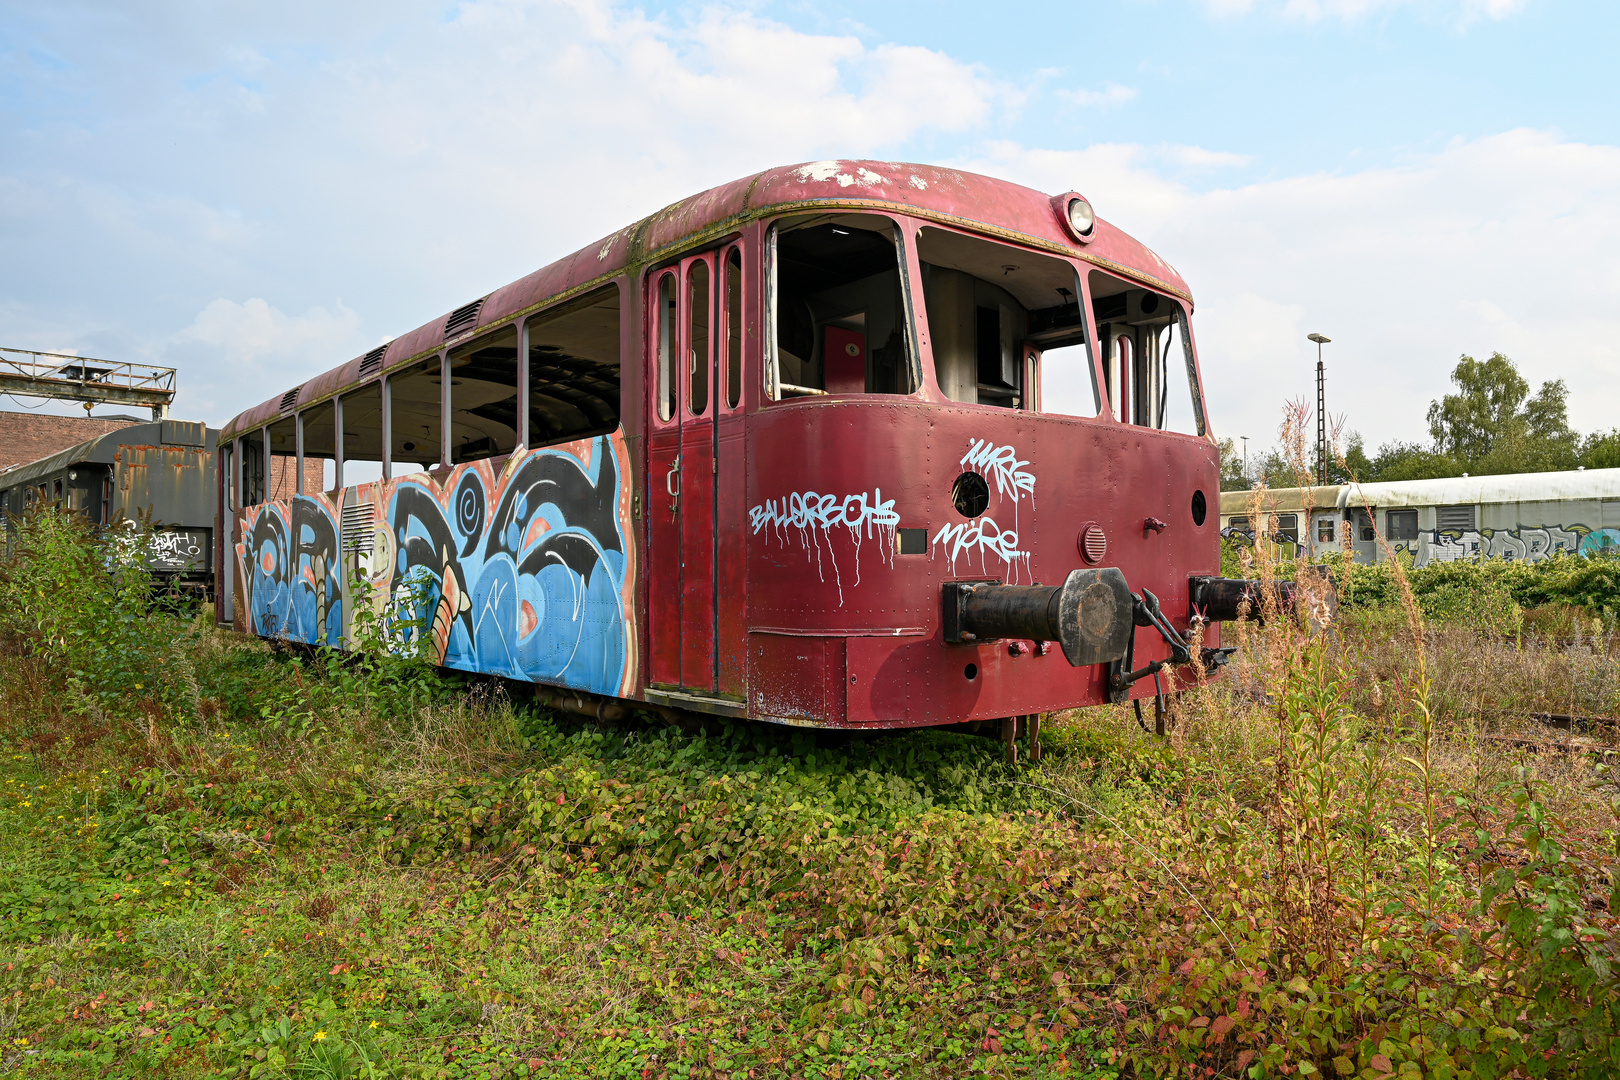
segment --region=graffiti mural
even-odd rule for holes
[[[1012,528],[1003,528],[989,512],[970,520],[943,524],[931,540],[931,548],[941,548],[954,576],[957,572],[957,560],[962,557],[970,564],[976,552],[983,570],[989,571],[989,558],[1000,559],[1009,583],[1017,583],[1020,568],[1028,571],[1031,554],[1020,546],[1018,527],[1019,510],[1026,496],[1033,510],[1036,476],[1023,468],[1031,462],[1019,459],[1012,445],[998,446],[986,440],[974,439],[958,464],[966,469],[989,474],[995,479],[995,492],[1003,508],[1011,502]]]
[[[387,622],[419,625],[431,637],[430,652],[443,666],[624,696],[633,689],[636,648],[633,597],[634,570],[628,456],[622,433],[523,452],[497,462],[475,461],[437,475],[417,474],[350,489],[357,500],[341,508],[324,496],[300,497],[243,512],[243,542],[237,549],[247,591],[246,609],[255,633],[335,646],[343,641],[344,611],[355,604],[339,550],[367,588],[365,598]]]
[[[1524,527],[1510,530],[1490,529],[1475,531],[1430,531],[1427,536],[1429,562],[1446,562],[1484,557],[1537,562],[1559,553],[1574,553],[1587,551],[1585,540],[1595,534],[1586,526],[1577,524],[1564,526]]]

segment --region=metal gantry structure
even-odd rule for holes
[[[175,394],[176,370],[168,367],[55,353],[0,347],[0,393],[82,402],[89,406],[100,404],[132,405],[150,408],[154,420],[166,419]]]

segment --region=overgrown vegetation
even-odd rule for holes
[[[1456,391],[1430,403],[1426,416],[1430,442],[1396,439],[1382,444],[1370,455],[1358,434],[1350,432],[1342,453],[1329,458],[1324,467],[1326,483],[1392,481],[1620,467],[1620,427],[1583,436],[1570,427],[1567,410],[1568,388],[1562,379],[1544,382],[1534,395],[1511,359],[1497,351],[1484,361],[1461,355],[1450,376]],[[1297,465],[1287,444],[1255,453],[1253,460],[1246,460],[1232,439],[1221,440],[1221,490],[1246,490],[1259,481],[1276,488],[1296,483]]]
[[[68,519],[46,514],[24,522],[19,555],[0,574],[0,1068],[32,1076],[1360,1076],[1611,1076],[1619,1067],[1614,788],[1599,738],[1553,748],[1531,712],[1615,716],[1619,669],[1608,602],[1598,563],[1519,571],[1453,568],[1454,579],[1350,574],[1338,632],[1309,636],[1276,611],[1261,627],[1232,627],[1240,658],[1218,681],[1180,695],[1166,741],[1143,734],[1126,711],[1105,708],[1053,719],[1041,768],[1009,769],[994,742],[934,731],[844,740],[743,724],[693,734],[646,719],[608,728],[546,714],[509,685],[450,677],[407,658],[282,652],[150,605],[146,576]],[[1258,577],[1292,573],[1256,552]]]

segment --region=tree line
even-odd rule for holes
[[[1510,358],[1497,351],[1483,361],[1463,354],[1450,376],[1456,391],[1430,403],[1427,415],[1430,442],[1392,440],[1369,454],[1359,433],[1349,432],[1340,454],[1330,455],[1324,480],[1331,484],[1358,481],[1388,481],[1620,467],[1620,428],[1581,435],[1569,426],[1567,411],[1568,388],[1562,378],[1543,382],[1535,394]],[[1233,439],[1220,440],[1223,490],[1244,490],[1263,480],[1269,487],[1289,487],[1298,483],[1295,467],[1277,447],[1252,457],[1246,464]]]

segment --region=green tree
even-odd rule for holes
[[[1587,436],[1582,446],[1580,456],[1580,464],[1589,469],[1620,467],[1620,427],[1606,432],[1594,432]]]
[[[1220,456],[1220,491],[1247,490],[1250,486],[1248,478],[1244,475],[1244,460],[1241,451],[1237,448],[1235,439],[1225,438],[1218,441]]]
[[[1474,473],[1530,471],[1572,467],[1576,452],[1576,435],[1568,426],[1567,407],[1568,388],[1562,380],[1546,381],[1532,398],[1529,385],[1508,356],[1495,352],[1482,362],[1464,354],[1450,376],[1458,391],[1431,403],[1427,416],[1435,453],[1452,459]]]

